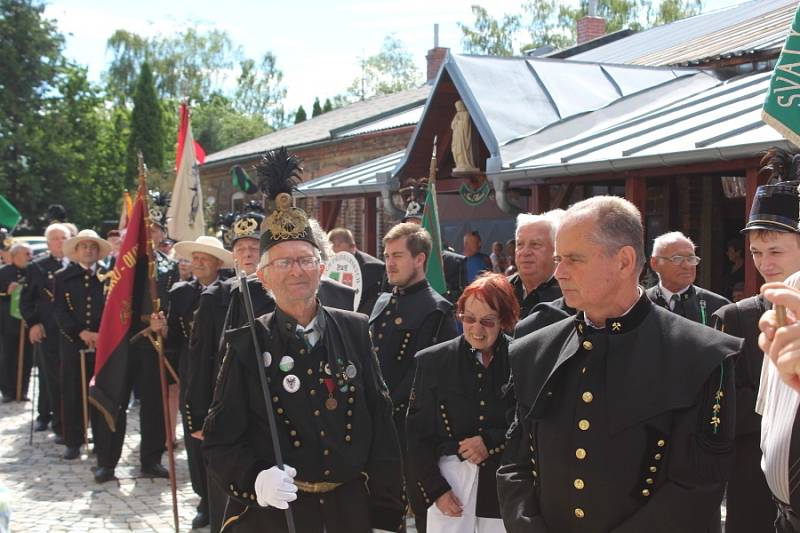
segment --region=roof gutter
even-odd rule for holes
[[[502,173],[498,170],[500,162],[500,156],[491,157],[486,160],[487,173],[487,177],[490,177],[495,193],[495,200],[499,208],[504,212],[511,215],[527,212],[527,210],[511,201],[508,194],[509,186],[509,182],[502,179]]]
[[[664,154],[579,163],[515,169],[495,170],[487,173],[494,183],[499,204],[501,186],[509,187],[546,182],[548,178],[585,176],[594,174],[634,170],[718,161],[727,161],[756,156],[760,152],[776,146],[791,150],[797,149],[786,140],[776,140],[742,145],[711,148]]]
[[[405,216],[405,212],[396,208],[392,200],[392,193],[399,189],[399,182],[398,178],[394,177],[391,171],[383,171],[376,173],[376,182],[381,187],[380,191],[383,203],[384,212],[388,214],[391,219],[401,219]]]

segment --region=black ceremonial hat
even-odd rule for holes
[[[265,217],[262,223],[260,241],[260,251],[261,255],[273,246],[282,242],[296,240],[304,241],[318,248],[306,213],[301,209],[294,206],[292,194],[296,189],[302,172],[299,159],[294,155],[288,154],[287,149],[283,147],[264,154],[256,167],[259,179],[259,187],[265,195]]]
[[[798,224],[798,219],[800,212],[800,196],[798,192],[799,181],[788,181],[775,184],[759,186],[754,197],[748,221],[742,233],[754,230],[762,230],[799,233]]]
[[[243,212],[236,213],[225,240],[231,246],[240,239],[245,238],[249,238],[260,239],[261,232],[260,227],[262,225],[264,218],[263,208],[255,202],[250,202],[245,207]]]

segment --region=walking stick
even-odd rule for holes
[[[20,326],[18,352],[17,384],[16,397],[16,401],[22,401],[22,385],[24,365],[25,326],[24,321],[20,320]]]
[[[86,350],[79,350],[80,358],[81,385],[83,417],[84,437],[84,444],[86,445],[87,453],[89,452],[88,433],[89,429],[87,388],[86,375]]]
[[[237,265],[237,273],[239,280],[239,286],[246,313],[254,347],[254,354],[257,360],[257,367],[270,430],[270,435],[274,452],[276,464],[280,470],[285,470],[284,466],[275,417],[270,399],[271,395],[262,359],[260,344],[257,336],[253,306],[246,275],[243,270],[239,270]],[[291,505],[286,510],[286,520],[289,533],[296,533]]]
[[[31,412],[29,438],[29,445],[32,445],[33,440],[35,417],[35,412],[34,403],[38,402],[36,397],[37,393],[37,384],[39,373],[38,363],[41,359],[40,355],[41,343],[34,343],[33,348],[33,364],[32,377],[33,381],[31,397]],[[40,390],[38,394],[42,394]]]

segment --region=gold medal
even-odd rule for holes
[[[338,405],[338,403],[336,399],[331,395],[325,400],[325,406],[327,410],[332,411],[336,409]]]

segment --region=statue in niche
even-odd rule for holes
[[[475,165],[472,150],[472,130],[470,116],[462,100],[455,101],[456,113],[451,123],[452,135],[451,149],[455,163],[454,173],[473,173],[480,171]]]

